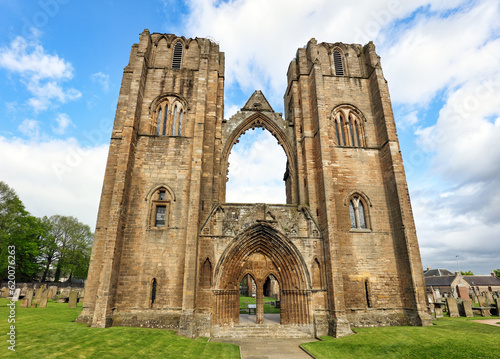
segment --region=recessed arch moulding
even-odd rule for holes
[[[262,128],[269,131],[276,139],[278,143],[283,149],[287,157],[286,171],[284,175],[287,196],[286,200],[286,204],[299,203],[297,185],[297,168],[296,151],[294,135],[294,128],[291,123],[283,119],[282,114],[274,112],[267,100],[261,91],[255,91],[243,108],[234,115],[228,120],[223,122],[222,129],[222,143],[220,187],[219,188],[219,203],[226,203],[226,183],[228,179],[228,174],[230,170],[229,156],[233,147],[238,141],[240,137],[249,129]]]

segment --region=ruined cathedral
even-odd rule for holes
[[[224,84],[225,58],[217,43],[205,38],[187,38],[143,30],[139,43],[132,46],[128,65],[124,69],[103,185],[82,313],[78,319],[95,327],[136,326],[173,329],[184,336],[233,336],[237,327],[244,336],[245,326],[240,323],[240,288],[243,281],[252,282],[256,300],[255,327],[264,323],[264,286],[272,278],[280,299],[279,323],[273,335],[310,337],[328,335],[338,337],[350,334],[353,327],[396,325],[426,325],[431,322],[426,310],[423,274],[415,227],[387,84],[374,44],[319,43],[314,39],[298,50],[288,69],[283,114],[275,112],[261,91],[255,91],[240,111],[230,118],[224,118]],[[285,174],[286,204],[258,203],[226,203],[225,194],[228,171],[228,158],[233,146],[246,130],[257,127],[268,130],[283,148],[287,158]]]

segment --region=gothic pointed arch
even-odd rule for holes
[[[287,166],[285,176],[291,178],[291,192],[294,193],[293,198],[297,198],[295,189],[296,185],[294,178],[297,172],[296,165],[296,158],[290,141],[287,136],[277,123],[268,116],[267,117],[266,112],[259,111],[254,113],[240,123],[229,135],[224,145],[221,158],[221,175],[220,202],[225,202],[226,187],[226,181],[228,173],[228,164],[229,156],[233,147],[238,141],[239,138],[249,129],[261,128],[267,130],[277,139],[278,143],[283,149],[287,158]]]
[[[227,324],[237,322],[239,314],[239,306],[235,305],[239,292],[239,284],[245,275],[251,274],[256,281],[264,281],[271,273],[278,280],[282,294],[281,319],[281,324],[309,324],[311,319],[309,304],[309,299],[311,284],[311,279],[308,269],[300,252],[287,237],[267,223],[258,223],[248,229],[232,241],[220,257],[215,270],[214,283],[216,301],[215,306],[215,321],[220,324]],[[261,258],[258,268],[250,265],[257,255]]]

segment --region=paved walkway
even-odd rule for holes
[[[496,324],[500,322],[500,319],[496,318],[498,319],[490,319],[476,320],[472,320],[475,322],[485,324],[496,326],[500,326],[500,324]]]
[[[299,347],[300,344],[308,342],[315,341],[315,339],[290,339],[268,338],[213,338],[212,341],[216,342],[231,343],[240,346],[241,355],[242,359],[311,359],[311,357]]]

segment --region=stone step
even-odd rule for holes
[[[215,328],[212,332],[212,337],[221,338],[257,338],[261,337],[276,338],[314,338],[313,330],[312,326],[306,325],[302,326],[290,325],[254,325],[248,326],[240,325],[236,325],[232,327]]]

